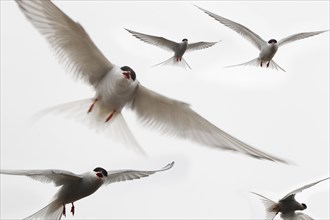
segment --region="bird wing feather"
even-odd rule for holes
[[[64,64],[67,70],[71,71],[76,76],[83,79],[94,86],[113,66],[113,65],[101,52],[93,42],[87,33],[81,25],[74,21],[49,0],[36,1],[16,0],[19,7],[23,13],[27,18],[47,40],[54,50],[60,62]]]

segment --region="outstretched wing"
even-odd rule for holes
[[[154,92],[146,88],[139,84],[133,101],[131,107],[136,113],[143,124],[154,128],[166,133],[173,134],[179,137],[188,139],[201,144],[213,147],[240,152],[259,159],[264,159],[286,163],[284,160],[270,155],[254,148],[244,143],[228,134],[215,126],[192,110],[188,104],[171,99]]]
[[[1,175],[2,174],[11,175],[20,175],[29,177],[33,179],[41,182],[48,183],[53,182],[56,186],[60,186],[67,183],[80,180],[83,177],[80,175],[78,175],[68,171],[62,170],[50,169],[48,170],[0,170]]]
[[[265,42],[261,37],[246,27],[240,24],[225,18],[206,10],[195,5],[198,8],[207,14],[211,17],[218,21],[229,28],[233,30],[245,38],[249,41],[256,47],[257,47],[260,51],[262,46]]]
[[[191,44],[189,43],[187,47],[186,52],[188,52],[196,50],[205,49],[210,47],[216,44],[216,43],[221,42],[219,41],[217,42],[201,42],[191,43]]]
[[[166,50],[173,52],[177,46],[179,44],[162,37],[154,36],[141,33],[137,32],[127,29],[125,29],[135,37],[143,41],[152,45],[157,46]]]
[[[311,183],[292,191],[292,192],[289,193],[280,200],[282,200],[286,199],[291,196],[295,197],[293,196],[298,193],[303,191],[303,190],[311,187],[321,182],[329,179],[330,177],[327,178],[323,179],[316,182]]]
[[[129,170],[122,170],[112,171],[108,171],[108,175],[106,179],[104,184],[109,184],[115,182],[119,182],[129,180],[138,179],[149,176],[155,173],[164,171],[169,169],[173,167],[174,163],[175,162],[172,162],[161,169],[159,170],[147,171]]]
[[[327,30],[323,31],[309,32],[294,34],[284,38],[279,41],[278,46],[282,46],[289,43],[306,38],[320,34],[329,31]]]
[[[266,216],[265,220],[273,220],[278,213],[279,212],[279,208],[277,203],[266,197],[260,194],[253,192],[252,193],[254,194],[260,197],[260,198],[264,205],[266,212]]]
[[[60,62],[63,63],[68,70],[73,72],[78,78],[82,78],[94,86],[113,66],[105,57],[93,42],[80,24],[75,22],[50,1],[48,0],[37,0],[33,1],[29,0],[16,0],[21,10],[27,18],[38,30],[46,38],[48,42],[53,48]]]

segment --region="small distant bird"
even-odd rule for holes
[[[174,56],[167,60],[161,63],[154,65],[155,66],[164,64],[165,65],[178,65],[183,64],[182,67],[187,67],[191,68],[188,64],[184,59],[183,56],[185,52],[189,52],[194,50],[198,50],[208,48],[214,45],[219,42],[204,42],[188,43],[188,41],[186,38],[184,39],[179,43],[172,41],[162,37],[149,35],[137,32],[128,29],[124,29],[126,30],[134,36],[142,41],[143,41],[152,45],[162,48],[171,52],[174,52]]]
[[[281,217],[284,219],[289,220],[306,220],[313,219],[307,215],[300,212],[295,213],[297,212],[294,211],[304,210],[307,208],[307,204],[297,202],[295,198],[296,194],[321,182],[329,179],[330,177],[323,179],[304,186],[292,191],[285,196],[277,202],[275,202],[257,193],[253,192],[251,192],[261,197],[263,203],[264,203],[266,210],[266,219],[268,220],[272,220],[279,213],[281,213]]]
[[[329,30],[311,32],[307,32],[295,34],[291,35],[280,40],[279,43],[276,39],[271,39],[268,41],[263,40],[261,37],[246,27],[240,24],[206,10],[195,5],[198,8],[213,18],[229,28],[233,30],[245,38],[253,44],[260,52],[258,58],[252,60],[245,63],[240,64],[231,66],[230,67],[245,65],[250,65],[264,67],[269,67],[273,69],[279,70],[286,71],[283,69],[272,60],[277,51],[279,47],[297,40],[300,40],[306,38],[323,33]]]
[[[82,112],[71,114],[70,118],[82,116],[86,122],[94,128],[100,130],[105,130],[112,125],[113,131],[108,133],[124,142],[129,142],[128,146],[134,146],[139,152],[144,153],[126,123],[121,113],[123,108],[127,107],[133,110],[143,124],[163,133],[172,134],[178,137],[185,138],[200,144],[220,149],[240,152],[255,158],[286,163],[286,161],[256,149],[233,137],[217,127],[192,110],[189,104],[165,97],[141,85],[138,81],[134,70],[127,66],[119,66],[112,63],[102,54],[79,23],[75,22],[49,0],[31,1],[16,0],[21,10],[29,21],[44,35],[55,51],[60,61],[65,64],[68,69],[92,85],[96,92],[95,97],[91,99],[82,100],[48,109],[44,113],[60,111],[69,112],[82,109]]]
[[[62,186],[55,195],[49,204],[37,212],[24,219],[38,219],[42,220],[49,219],[61,219],[62,215],[66,216],[66,209],[65,205],[71,203],[71,212],[73,216],[75,212],[75,207],[73,203],[96,192],[102,185],[107,185],[111,183],[143,178],[151,175],[155,173],[167,170],[173,167],[174,161],[160,170],[149,171],[127,170],[121,170],[107,171],[99,166],[92,171],[88,172],[79,175],[65,170],[0,170],[0,174],[15,175],[21,175],[29,177],[35,180],[47,183],[51,182],[55,184],[55,186]]]

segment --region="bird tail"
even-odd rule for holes
[[[282,70],[283,72],[287,72],[277,64],[276,65],[275,61],[271,60],[269,66],[271,68],[277,70]]]
[[[94,102],[95,99],[91,98],[72,102],[50,107],[39,112],[35,114],[32,118],[32,123],[37,122],[41,118],[53,114],[61,115],[65,117],[84,124],[91,128],[97,132],[104,133],[105,135],[117,140],[124,144],[126,146],[131,147],[135,151],[145,156],[147,155],[142,149],[129,128],[124,118],[120,112],[112,111],[106,107],[99,101]],[[89,112],[89,111],[93,103],[94,103],[93,110]]]
[[[153,66],[153,67],[161,65],[177,66],[180,67],[187,69],[186,68],[192,69],[191,68],[188,63],[187,63],[183,57],[182,57],[180,61],[177,61],[176,57],[174,56],[164,61]]]
[[[258,58],[256,58],[254,59],[244,63],[234,65],[228,66],[224,67],[226,68],[229,68],[239,66],[260,66],[260,59]]]
[[[266,209],[266,220],[270,220],[274,219],[274,218],[277,214],[279,212],[279,208],[278,203],[275,202],[257,193],[253,192],[252,193],[260,197]]]
[[[63,204],[55,200],[40,210],[33,214],[28,217],[24,218],[24,220],[60,220],[62,216],[63,208]]]
[[[239,66],[255,66],[260,67],[261,65],[261,60],[258,58],[256,58],[247,62],[235,65],[227,66],[224,68],[229,68]],[[286,71],[282,68],[272,60],[269,61],[269,65],[268,67],[272,69],[279,70],[281,70],[285,72]],[[265,63],[263,63],[262,67],[267,67],[267,64]]]

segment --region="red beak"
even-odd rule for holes
[[[103,174],[99,172],[96,173],[96,174],[99,178],[103,178]]]
[[[130,79],[130,72],[129,71],[125,71],[122,73],[126,79]]]

